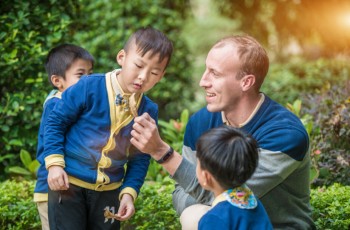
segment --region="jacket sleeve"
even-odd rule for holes
[[[257,138],[260,147],[259,152],[259,163],[252,177],[247,181],[247,185],[252,189],[257,197],[261,198],[270,191],[281,183],[298,168],[304,163],[303,159],[307,157],[309,144],[309,140],[306,132],[302,129],[298,129],[294,127],[277,127]]]
[[[46,101],[45,100],[44,108],[41,119],[39,130],[38,139],[38,143],[36,157],[40,164],[44,164],[44,158],[43,154],[44,148],[44,128],[50,113],[53,109],[55,105],[59,99],[54,97],[50,99]]]
[[[189,206],[199,203],[209,205],[211,204],[214,198],[212,193],[203,189],[200,185],[196,177],[196,152],[191,149],[191,147],[184,144],[182,152],[183,159],[179,167],[174,174],[172,178],[176,181],[175,188],[172,197],[173,205],[178,214],[181,215],[182,211]],[[194,135],[191,134],[191,122],[189,122],[186,128],[185,138],[193,138]],[[190,142],[194,142],[194,140],[190,140]]]
[[[68,88],[62,95],[62,99],[57,102],[54,108],[48,117],[44,132],[44,153],[46,168],[50,167],[52,165],[57,165],[65,167],[64,156],[64,148],[65,134],[69,127],[73,123],[78,119],[79,115],[85,106],[86,91],[85,88],[84,78],[81,78],[76,84]]]
[[[146,177],[151,158],[149,154],[143,153],[138,150],[131,145],[130,149],[134,149],[135,150],[130,152],[132,153],[128,160],[126,172],[123,180],[123,184],[121,187],[121,191],[119,196],[119,200],[123,194],[127,193],[133,196],[134,200],[136,200],[142,186]],[[158,121],[158,106],[152,102],[148,104],[149,107],[147,111],[151,117],[155,120],[156,124]]]

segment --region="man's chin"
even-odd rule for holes
[[[207,104],[207,106],[206,106],[208,111],[211,112],[217,112],[221,111],[219,108],[212,104]]]

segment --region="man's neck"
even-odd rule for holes
[[[226,123],[231,126],[236,127],[240,127],[247,123],[254,115],[260,107],[264,99],[264,94],[260,93],[253,97],[252,96],[248,97],[242,99],[237,106],[233,107],[233,110],[229,111],[224,111],[223,115],[224,117],[224,121],[226,118]]]

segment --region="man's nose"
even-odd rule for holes
[[[201,87],[207,87],[209,82],[208,79],[208,71],[205,71],[202,76],[200,80],[199,85]]]

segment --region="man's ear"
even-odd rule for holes
[[[256,80],[254,75],[245,75],[241,80],[241,85],[242,91],[246,91],[253,87],[254,85]]]
[[[116,57],[116,60],[118,64],[122,67],[125,59],[126,53],[124,49],[123,49],[119,51]]]
[[[61,76],[57,75],[52,75],[51,77],[51,81],[54,86],[58,89],[60,90],[63,86],[62,81],[63,78]]]

